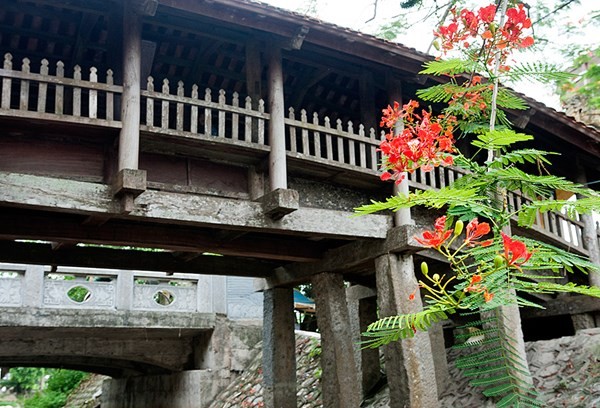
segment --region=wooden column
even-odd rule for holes
[[[119,171],[123,169],[138,169],[139,149],[140,111],[141,97],[140,97],[142,44],[141,39],[141,16],[129,0],[124,3],[123,34],[123,74],[122,113],[122,128],[120,133],[118,163]]]
[[[121,212],[130,213],[134,207],[134,198],[146,190],[146,172],[138,169],[139,155],[141,96],[141,84],[142,37],[141,33],[142,25],[142,15],[140,9],[140,5],[130,1],[125,1],[123,7],[123,89],[121,101],[121,116],[122,126],[119,139],[118,164],[118,172],[113,184],[113,193],[121,198]]]
[[[356,408],[360,406],[361,399],[358,375],[354,355],[347,302],[342,274],[322,273],[313,277],[312,281],[314,290],[318,325],[321,333],[321,345],[322,349],[321,358],[322,377],[321,378],[323,406],[327,408]]]
[[[287,179],[285,137],[285,127],[284,122],[285,116],[284,101],[283,78],[281,48],[274,47],[269,54],[268,80],[269,94],[268,103],[270,116],[269,125],[269,142],[270,146],[269,167],[269,173],[270,187],[271,191],[279,189],[287,189]]]
[[[264,291],[263,351],[263,384],[264,388],[263,395],[266,408],[296,408],[296,370],[295,347],[293,288],[274,288]]]
[[[430,340],[428,333],[419,331],[413,338],[391,343],[384,348],[385,365],[390,392],[390,408],[434,408],[439,406],[435,370]],[[379,311],[380,317],[417,312],[422,309],[421,299],[417,296],[413,301],[409,301],[410,294],[416,290],[418,284],[415,276],[412,256],[399,256],[392,253],[378,257],[375,261]]]

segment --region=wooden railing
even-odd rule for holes
[[[142,121],[142,130],[151,132],[164,133],[189,137],[210,137],[227,143],[248,145],[253,144],[263,146],[269,144],[265,129],[265,124],[269,119],[269,114],[265,113],[264,102],[261,98],[257,103],[257,109],[253,109],[253,102],[250,97],[246,97],[241,107],[238,92],[233,93],[228,104],[226,91],[220,90],[216,100],[213,100],[212,90],[206,88],[201,99],[197,84],[192,85],[190,92],[186,94],[183,82],[178,82],[175,94],[171,94],[168,78],[163,80],[160,92],[155,91],[154,78],[148,77],[146,90],[142,92]]]
[[[308,121],[307,113],[304,109],[300,111],[300,118],[297,120],[294,108],[289,108],[287,117],[285,121],[286,127],[286,148],[290,155],[308,160],[325,161],[332,165],[351,166],[376,172],[381,158],[378,148],[381,136],[376,133],[375,129],[370,128],[367,135],[364,125],[360,124],[355,130],[353,122],[348,122],[345,129],[342,122],[339,118],[332,129],[329,117],[324,117],[321,125],[317,112],[312,115],[312,121]]]
[[[160,91],[155,90],[154,78],[148,77],[145,91],[141,91],[142,114],[141,119],[141,131],[149,133],[165,134],[177,137],[201,139],[260,151],[266,153],[270,150],[269,136],[266,130],[270,115],[265,112],[264,100],[252,101],[249,96],[241,100],[239,94],[235,92],[228,96],[225,90],[219,90],[216,97],[210,89],[205,89],[202,96],[196,83],[186,90],[182,81],[178,83],[173,94],[168,79],[163,79]],[[13,69],[12,54],[5,54],[3,67],[0,71],[1,85],[0,116],[21,117],[120,128],[118,109],[123,86],[114,85],[112,70],[107,71],[101,83],[96,68],[90,68],[87,79],[83,79],[81,67],[75,66],[71,77],[65,76],[64,64],[59,61],[50,73],[48,60],[42,60],[38,73],[32,73],[29,59],[23,58],[20,70]],[[376,175],[381,158],[378,146],[383,135],[372,128],[366,129],[363,125],[337,120],[334,127],[328,117],[319,118],[317,112],[310,115],[303,109],[299,115],[290,107],[285,123],[286,150],[289,156],[344,170]],[[583,222],[572,220],[559,213],[547,213],[539,216],[533,228],[582,253],[586,253],[583,244]],[[409,175],[410,187],[418,189],[436,189],[450,185],[465,173],[455,168],[439,167],[430,172],[417,171]],[[511,210],[518,210],[528,199],[513,191],[509,196]]]
[[[0,115],[15,117],[20,117],[113,127],[120,127],[120,123],[116,121],[117,113],[115,109],[115,96],[122,94],[122,87],[113,84],[113,74],[111,70],[107,70],[104,82],[99,82],[97,69],[93,67],[89,69],[88,79],[83,79],[81,67],[76,65],[71,76],[65,76],[64,64],[59,60],[50,75],[49,61],[42,59],[38,73],[31,72],[30,60],[25,57],[22,62],[20,71],[13,69],[12,55],[8,53],[4,57],[3,67],[0,71],[1,87]]]

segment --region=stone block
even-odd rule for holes
[[[299,209],[299,195],[296,190],[286,189],[277,189],[266,194],[259,199],[262,205],[264,214],[275,220],[280,219],[290,213]]]
[[[123,169],[118,172],[113,184],[113,195],[117,196],[127,194],[137,197],[147,189],[147,174],[145,170],[133,169]]]

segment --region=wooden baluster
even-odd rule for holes
[[[377,149],[376,145],[371,143],[369,146],[371,161],[371,169],[377,171],[379,170],[379,164],[377,156]],[[378,139],[377,141],[376,131],[374,128],[370,128],[369,131],[369,139],[373,142],[377,143]]]
[[[359,166],[366,169],[368,168],[366,160],[366,148],[367,144],[365,142],[361,142],[360,144],[359,142],[359,159],[360,161]],[[359,136],[361,139],[365,139],[365,128],[363,124],[359,124]]]
[[[89,118],[97,118],[98,103],[98,99],[97,90],[89,89],[89,110],[88,114]],[[94,83],[98,83],[97,72],[97,68],[91,66],[90,71],[90,82]]]
[[[439,169],[439,173],[440,189],[443,188],[445,188],[447,186],[446,181],[446,167],[444,166],[440,166]]]
[[[106,96],[106,121],[110,121],[114,120],[114,93],[111,91],[107,91]],[[114,80],[113,71],[110,69],[107,70],[106,83],[107,85],[111,86],[114,84]]]
[[[290,125],[289,128],[290,147],[290,151],[295,153],[298,152],[297,148],[296,133],[296,129],[294,125]],[[290,107],[288,110],[288,115],[289,119],[294,120],[295,120],[294,108]]]
[[[37,107],[37,112],[45,113],[46,109],[47,90],[48,86],[47,82],[39,82],[38,94]],[[49,73],[49,66],[48,68],[49,63],[47,59],[42,59],[41,64],[40,71],[40,75],[48,77]]]
[[[522,207],[522,198],[520,192],[517,192],[514,196],[515,207],[515,211],[520,211]]]
[[[355,141],[351,139],[348,139],[349,155],[349,164],[352,165],[356,165],[356,162]],[[353,123],[350,121],[348,121],[348,133],[352,135],[354,135]]]
[[[169,129],[169,104],[170,104],[168,100],[163,100],[161,103],[161,128],[165,129]],[[162,94],[166,96],[170,95],[169,80],[165,78],[163,81],[162,90]]]
[[[265,122],[264,120],[261,116],[258,120],[258,143],[262,145],[266,144],[265,143]],[[260,114],[264,114],[265,110],[265,103],[263,99],[260,99],[259,102],[258,106],[258,110]]]
[[[73,116],[77,117],[81,116],[81,88],[76,86],[73,89]],[[81,69],[80,65],[75,65],[73,78],[76,82],[82,80]]]
[[[219,103],[218,115],[218,137],[225,138],[225,110],[224,110],[226,99],[225,90],[221,89],[219,90],[218,105]]]
[[[316,131],[313,131],[314,142],[315,150],[315,157],[320,158],[322,157],[321,150],[321,139],[320,132]],[[301,112],[301,121],[304,123],[308,123],[307,118],[307,114],[306,110],[303,109]],[[318,114],[316,112],[314,113],[313,114],[313,124],[316,126],[320,125],[319,124]]]
[[[326,158],[329,160],[333,160],[333,156],[332,139],[331,131],[328,129],[331,129],[329,116],[328,118],[327,115],[324,119],[324,124],[325,128],[327,128],[325,135],[326,147]]]
[[[232,140],[239,140],[239,114],[234,112],[233,114],[232,112]],[[239,108],[239,95],[237,92],[233,92],[232,97],[232,106],[235,108]]]
[[[64,86],[56,84],[55,93],[55,113],[58,115],[62,115],[64,112]],[[57,61],[56,76],[59,80],[64,77],[64,63],[61,61]]]
[[[2,94],[0,107],[3,109],[10,109],[11,91],[12,82],[11,78],[2,78]],[[3,68],[6,70],[12,70],[12,56],[9,52],[4,55],[4,61]]]
[[[148,96],[146,100],[146,125],[149,127],[154,127],[154,98]],[[152,76],[147,77],[147,92],[154,92],[154,81]]]
[[[191,107],[190,128],[190,132],[193,133],[197,133],[198,129],[198,106],[192,103]],[[193,83],[192,88],[191,97],[194,101],[198,99],[198,85]]]
[[[448,173],[449,185],[452,185],[454,183],[455,179],[455,174],[456,174],[455,170],[451,169],[449,169]]]
[[[28,80],[21,80],[19,110],[28,111],[29,89],[30,89]],[[30,73],[30,61],[27,57],[22,60],[22,73]]]
[[[431,187],[432,187],[437,190],[438,186],[436,174],[439,172],[440,167],[435,167],[429,172]]]
[[[244,135],[243,140],[246,141],[251,141],[252,139],[252,118],[253,117],[248,114],[246,114],[244,120]],[[245,97],[245,110],[249,112],[252,110],[252,100],[250,96]]]
[[[308,139],[308,129],[306,129],[306,126],[300,126],[301,131],[300,129],[302,140],[302,153],[303,153],[308,156],[310,155],[310,142]],[[308,119],[306,116],[306,110],[302,109],[301,111],[300,109],[300,122],[304,123],[308,123]]]
[[[208,108],[205,108],[204,115],[204,121],[205,125],[204,132],[206,136],[211,136],[212,134],[212,109]],[[212,102],[211,90],[209,88],[205,88],[205,102],[210,103]]]
[[[183,131],[184,113],[184,105],[181,101],[176,104],[176,131]],[[177,92],[177,97],[184,98],[184,85],[183,81],[178,81]]]
[[[336,124],[336,129],[338,132],[337,139],[338,161],[341,163],[345,163],[344,139],[341,135],[343,133],[342,122],[340,119],[337,119]]]

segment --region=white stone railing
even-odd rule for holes
[[[120,271],[73,268],[62,268],[55,272],[43,267],[18,265],[0,265],[0,307],[26,307],[76,309],[88,309],[212,313],[224,307],[219,305],[215,306],[215,290],[212,277],[203,275],[177,274],[170,275],[158,272]],[[222,288],[216,292],[224,292]]]

